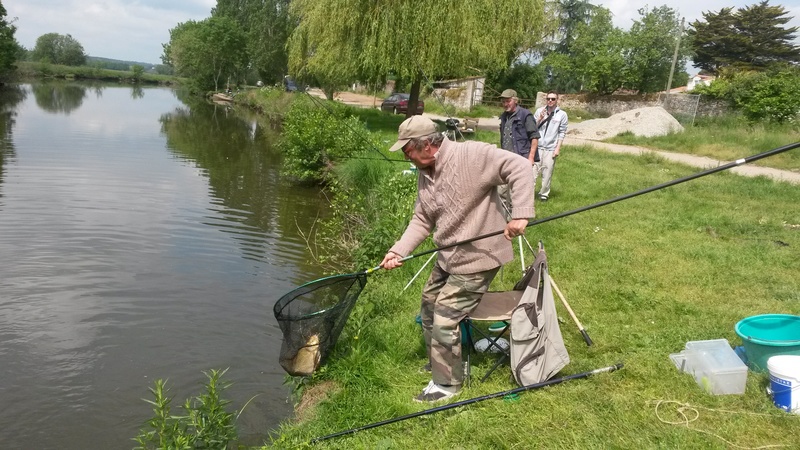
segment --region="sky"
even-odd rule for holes
[[[69,34],[82,45],[87,55],[129,61],[160,64],[163,51],[162,44],[169,42],[169,30],[183,22],[208,18],[217,0],[0,0],[7,12],[7,20],[18,19],[13,23],[17,28],[15,36],[18,42],[27,49],[32,49],[41,35],[53,32],[64,35]]]
[[[16,37],[19,43],[29,49],[33,48],[38,37],[47,33],[69,34],[82,44],[87,55],[91,56],[155,64],[159,63],[163,44],[169,41],[169,30],[178,24],[190,20],[202,20],[210,16],[210,11],[216,4],[216,0],[0,0],[7,11],[9,20],[17,19],[14,23],[17,27]],[[628,30],[634,19],[639,18],[638,9],[648,6],[655,7],[666,4],[677,10],[680,16],[685,17],[687,25],[697,19],[702,19],[702,12],[717,12],[724,7],[731,6],[737,8],[755,4],[761,0],[650,0],[591,0],[590,3],[606,7],[612,12],[615,26]],[[800,0],[770,0],[771,5],[782,5],[793,19],[787,26],[800,26]]]

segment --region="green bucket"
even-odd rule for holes
[[[781,314],[766,314],[746,318],[738,322],[735,327],[736,334],[742,339],[748,365],[753,372],[768,372],[767,361],[770,357],[778,355],[800,355],[800,316]]]

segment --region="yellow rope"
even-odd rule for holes
[[[709,431],[691,427],[690,423],[696,421],[700,416],[698,409],[704,409],[708,411],[737,414],[743,414],[773,417],[775,416],[769,414],[748,412],[723,410],[694,406],[684,403],[672,400],[654,400],[650,402],[655,404],[655,413],[658,419],[663,423],[674,425],[684,425],[691,430],[709,435],[719,439],[731,446],[736,448],[750,450],[787,447],[789,446],[785,444],[773,444],[755,447],[750,447],[738,445],[726,439],[719,435]],[[658,409],[663,405],[671,405],[675,406],[677,415],[681,416],[683,420],[672,421],[663,419]]]

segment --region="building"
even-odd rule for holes
[[[694,89],[698,85],[702,84],[707,86],[711,84],[716,78],[715,76],[707,75],[696,74],[688,80],[688,85],[687,83],[686,91],[690,91]]]

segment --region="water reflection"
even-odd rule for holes
[[[220,201],[206,223],[234,236],[239,243],[243,257],[262,262],[276,249],[285,254],[305,255],[305,247],[296,241],[275,240],[274,235],[298,237],[298,231],[310,228],[318,218],[315,210],[297,204],[298,198],[282,194],[279,166],[281,156],[273,147],[279,133],[270,126],[263,125],[258,118],[222,105],[195,104],[190,108],[179,108],[161,117],[162,129],[166,135],[169,148],[182,158],[195,161],[209,179],[211,194]],[[303,260],[298,258],[297,263],[302,264]]]
[[[140,99],[144,97],[144,89],[139,85],[135,85],[133,86],[132,87],[131,94],[131,98],[135,100]]]
[[[54,81],[46,83],[35,84],[31,87],[36,100],[37,105],[43,110],[54,113],[61,113],[68,114],[77,109],[82,105],[85,98],[87,89],[83,86],[67,82]]]
[[[0,200],[3,196],[2,186],[4,179],[7,161],[8,162],[15,158],[14,144],[12,138],[12,134],[13,128],[17,114],[17,105],[26,99],[27,93],[22,87],[15,85],[0,87]],[[0,201],[0,208],[2,208],[2,202]]]

